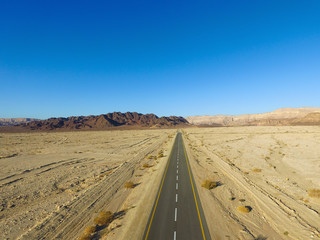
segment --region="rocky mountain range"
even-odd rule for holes
[[[213,126],[217,127],[232,126],[268,126],[301,125],[320,125],[320,108],[283,108],[267,113],[256,114],[234,115],[191,116],[186,118],[174,116],[166,117],[159,117],[154,114],[144,114],[133,112],[129,112],[125,113],[117,112],[99,115],[81,116],[76,116],[64,118],[51,118],[44,120],[28,118],[0,119],[0,132],[41,131],[52,131],[93,130],[116,129],[128,129],[151,128],[163,128],[195,126]]]
[[[284,108],[273,111],[268,113],[254,114],[236,115],[232,115],[192,116],[186,118],[190,124],[201,126],[259,126],[270,126],[293,125],[320,125],[320,108],[305,107],[307,108]]]
[[[36,120],[38,119],[28,118],[0,118],[0,126],[11,126],[23,123],[25,123]]]
[[[0,131],[6,131],[4,132],[13,131],[28,131],[33,130],[38,131],[67,130],[98,130],[116,128],[157,128],[176,127],[189,125],[188,124],[187,120],[182,117],[171,116],[169,117],[159,117],[153,114],[144,114],[133,112],[122,113],[120,112],[114,112],[112,113],[104,114],[96,116],[93,115],[89,116],[78,116],[63,118],[51,118],[44,120],[39,120],[31,121],[8,127],[1,127]]]

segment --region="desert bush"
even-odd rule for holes
[[[87,234],[84,234],[80,236],[78,240],[91,240],[92,239],[91,235]]]
[[[113,217],[113,216],[112,212],[108,211],[104,211],[100,212],[99,216],[94,219],[94,223],[99,226],[103,226],[108,225],[111,221],[112,223]]]
[[[125,183],[125,188],[134,188],[134,183],[130,181]]]
[[[251,211],[251,207],[249,206],[238,206],[237,209],[239,212],[245,213],[249,213]]]
[[[201,186],[205,188],[210,190],[211,189],[215,188],[217,186],[217,182],[208,180],[205,180],[203,181]]]
[[[150,165],[147,163],[143,164],[144,169],[145,168],[149,168],[153,166],[151,165]]]
[[[262,170],[258,168],[254,168],[253,170],[252,168],[252,171],[257,173],[262,171]]]
[[[84,233],[88,235],[91,234],[95,233],[97,230],[97,228],[94,224],[93,226],[89,226],[86,228]]]
[[[161,151],[163,150],[159,151],[158,156],[158,158],[160,158],[164,157],[163,151]]]
[[[320,189],[309,189],[308,192],[309,197],[318,198],[320,198]]]
[[[148,159],[152,159],[153,157],[154,156],[150,155],[146,158]]]

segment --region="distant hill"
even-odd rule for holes
[[[264,126],[299,125],[320,125],[320,108],[305,107],[307,108],[284,108],[273,111],[273,112],[257,114],[233,115],[224,115],[202,116],[191,116],[186,118],[188,122],[194,125],[203,126],[255,126],[257,125]]]
[[[5,132],[28,131],[49,131],[60,130],[64,131],[73,130],[98,130],[120,128],[124,129],[127,128],[163,128],[184,126],[188,125],[187,120],[182,117],[171,116],[169,117],[159,117],[153,114],[144,114],[133,112],[122,113],[120,112],[116,112],[112,113],[104,114],[96,116],[77,116],[65,118],[51,118],[44,120],[40,120],[32,121],[24,123],[9,127],[1,127],[0,131]]]
[[[17,124],[26,123],[28,122],[37,120],[38,119],[26,118],[0,118],[0,126],[12,126]]]

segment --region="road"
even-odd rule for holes
[[[143,239],[147,240],[189,240],[211,239],[207,226],[192,174],[183,142],[181,133],[179,132],[176,137],[161,183],[144,235]]]

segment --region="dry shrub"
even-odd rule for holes
[[[158,156],[158,158],[160,158],[164,157],[163,151],[161,151],[163,150],[159,151]]]
[[[152,159],[153,157],[154,156],[150,155],[146,158],[148,159]]]
[[[151,165],[150,165],[147,163],[143,164],[144,169],[145,168],[149,168],[153,166]]]
[[[308,192],[309,197],[318,198],[320,198],[320,189],[309,189]]]
[[[208,180],[204,180],[201,186],[205,188],[210,190],[211,189],[215,188],[217,186],[217,182]]]
[[[239,212],[245,213],[249,213],[251,211],[251,207],[247,206],[238,206],[237,209]]]
[[[96,232],[97,228],[94,224],[93,226],[89,226],[86,228],[84,233],[87,234],[87,235],[92,234]]]
[[[78,240],[91,240],[92,239],[91,234],[82,234],[79,238]]]
[[[113,217],[113,216],[112,212],[108,211],[104,211],[100,212],[99,216],[94,219],[94,223],[99,226],[103,226],[108,225],[111,221],[112,223]]]
[[[257,173],[262,171],[262,170],[258,168],[254,168],[253,170],[252,168],[252,171]]]
[[[130,181],[125,183],[125,188],[134,188],[134,183]]]

